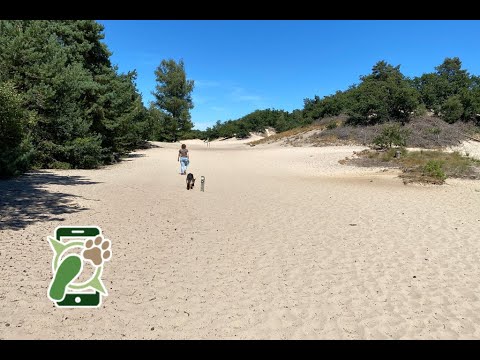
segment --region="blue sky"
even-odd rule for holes
[[[202,130],[220,120],[237,119],[257,109],[275,108],[290,111],[303,107],[303,99],[328,95],[359,82],[359,76],[369,74],[372,67],[378,60],[385,60],[393,65],[401,65],[401,71],[409,77],[432,71],[447,57],[458,56],[469,73],[480,75],[480,21],[473,20],[445,21],[429,20],[425,21],[411,20],[370,21],[360,20],[264,20],[212,20],[99,20],[105,27],[105,42],[113,54],[111,60],[123,72],[136,69],[138,73],[137,85],[146,106],[154,99],[151,94],[156,84],[154,71],[163,59],[184,60],[187,78],[195,81],[195,88],[193,92],[194,108],[191,112],[195,128]]]

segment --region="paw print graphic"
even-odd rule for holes
[[[100,266],[104,261],[108,261],[111,257],[111,248],[110,250],[111,245],[110,241],[105,239],[101,236],[97,236],[94,241],[90,239],[86,241],[85,246],[87,248],[83,252],[83,257],[88,260],[89,260],[96,266]]]

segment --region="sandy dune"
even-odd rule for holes
[[[404,185],[394,172],[343,166],[337,162],[361,147],[287,148],[273,145],[250,147],[234,140],[212,142],[208,150],[203,141],[187,141],[191,154],[191,170],[197,177],[196,189],[187,191],[176,160],[179,144],[156,143],[160,147],[137,152],[124,162],[100,170],[44,171],[0,183],[0,338],[64,339],[69,338],[279,339],[471,339],[480,337],[480,181],[450,180],[443,186]],[[100,309],[58,309],[46,297],[51,274],[52,253],[46,239],[58,225],[98,225],[112,242],[113,258],[106,266],[103,278],[110,292]],[[200,175],[206,176],[206,192],[200,192]]]
[[[461,154],[465,156],[469,156],[473,158],[478,159],[480,160],[480,142],[476,141],[472,141],[470,140],[468,141],[463,141],[460,145],[447,149],[447,151],[457,151]]]

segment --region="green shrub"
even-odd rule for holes
[[[62,169],[66,170],[67,169],[71,169],[71,165],[69,163],[57,161],[55,161],[49,166],[53,169]]]
[[[392,145],[397,146],[406,146],[406,142],[409,134],[408,130],[403,128],[398,124],[388,124],[384,125],[379,136],[375,137],[373,141],[374,144],[381,148],[388,148],[388,149],[392,147]]]
[[[326,129],[331,130],[337,128],[337,122],[334,120],[331,121],[327,124]]]
[[[237,139],[244,139],[249,137],[250,135],[249,131],[248,130],[244,128],[240,128],[236,133],[235,135]]]
[[[6,149],[0,153],[0,177],[17,176],[30,169],[35,150],[29,138],[27,137],[17,146],[11,149]]]
[[[430,132],[437,137],[437,141],[441,140],[440,139],[440,134],[442,130],[438,127],[435,127],[430,129]]]
[[[417,107],[414,111],[414,116],[416,117],[425,116],[427,113],[427,109],[425,105],[426,104],[421,103],[421,104],[417,106]]]
[[[441,109],[442,117],[445,121],[449,123],[453,123],[457,121],[462,117],[464,110],[459,94],[451,96],[442,104]]]
[[[437,160],[430,160],[424,165],[423,170],[423,175],[429,176],[438,179],[442,181],[446,179],[446,176],[444,170],[443,172],[442,162]]]
[[[68,144],[66,148],[68,153],[68,162],[75,168],[82,168],[86,169],[98,167],[101,163],[102,154],[103,154],[101,143],[101,140],[99,136],[91,136],[93,137],[77,138],[75,139]]]

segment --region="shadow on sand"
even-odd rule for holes
[[[127,155],[126,154],[125,158],[139,158],[144,157],[147,155],[140,153],[131,153]]]
[[[51,221],[53,220],[60,221],[64,219],[62,215],[77,212],[88,209],[77,206],[72,200],[77,197],[71,194],[49,191],[42,188],[44,185],[51,184],[69,186],[97,184],[81,176],[73,176],[59,175],[47,172],[39,171],[28,173],[18,178],[6,180],[0,180],[0,230],[12,229],[16,230],[24,228],[29,225],[38,222]]]
[[[142,149],[159,148],[163,148],[163,147],[156,144],[154,144],[151,142],[148,141],[138,146],[138,149]]]

